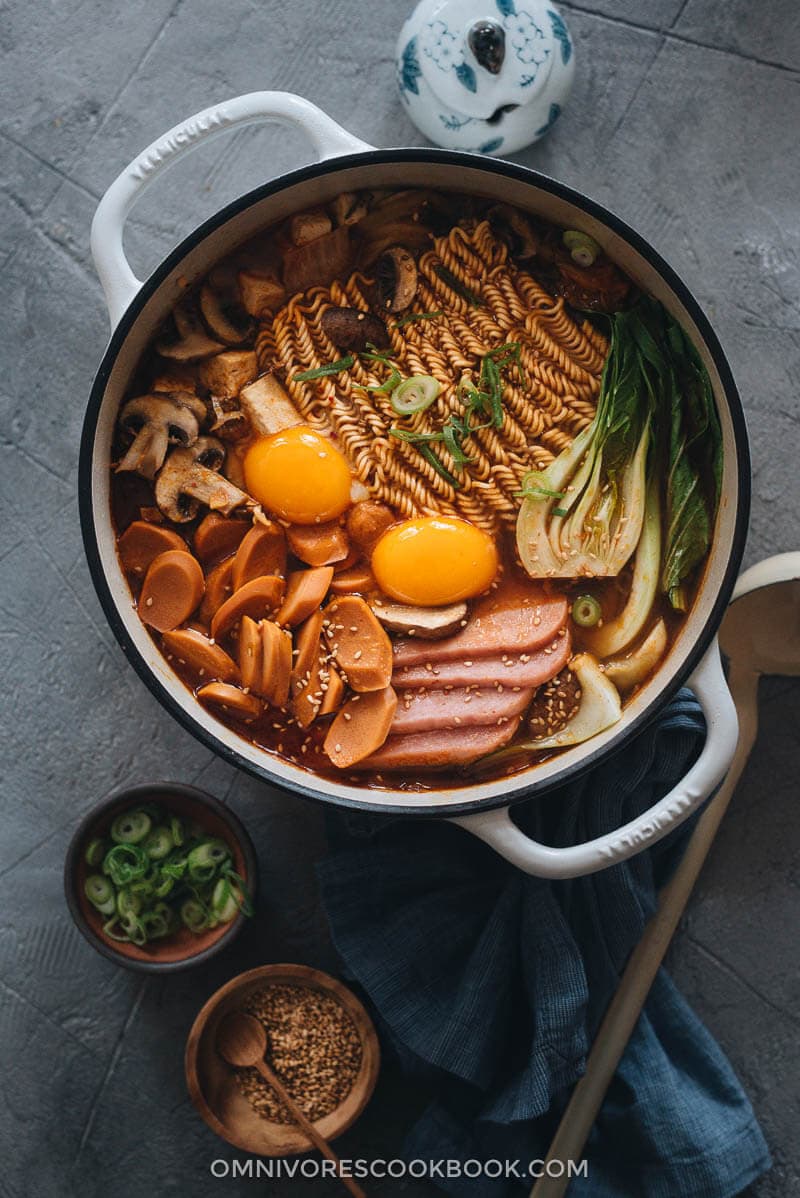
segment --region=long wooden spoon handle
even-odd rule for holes
[[[271,1068],[263,1060],[255,1064],[264,1078],[290,1112],[295,1121],[321,1153],[336,1166],[337,1176],[354,1198],[366,1198],[365,1193],[353,1179],[342,1174],[340,1159],[326,1139],[321,1134],[300,1108]]]
[[[730,680],[739,718],[739,743],[728,774],[698,821],[681,860],[671,878],[660,893],[658,908],[629,959],[617,990],[607,1010],[592,1047],[583,1077],[577,1083],[549,1148],[546,1164],[559,1161],[559,1173],[550,1177],[545,1170],[531,1191],[530,1198],[563,1198],[572,1180],[566,1162],[578,1162],[607,1090],[632,1033],[650,989],[746,763],[757,733],[757,675],[735,677],[732,662]]]

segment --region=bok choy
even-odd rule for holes
[[[698,354],[676,321],[654,300],[643,298],[631,309],[610,315],[610,348],[602,376],[597,411],[591,424],[544,471],[528,473],[523,482],[522,501],[517,524],[517,543],[521,562],[532,577],[570,578],[616,576],[621,572],[640,542],[646,511],[663,510],[663,536],[648,540],[661,560],[646,562],[653,599],[659,586],[676,609],[686,609],[686,582],[708,551],[720,492],[722,468],[721,434],[710,381]]]

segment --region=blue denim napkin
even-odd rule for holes
[[[320,866],[323,899],[345,971],[366,992],[384,1038],[429,1104],[403,1146],[407,1160],[532,1161],[543,1157],[626,961],[655,906],[656,894],[678,859],[693,824],[688,823],[650,850],[601,873],[571,881],[551,882],[525,876],[463,830],[440,822],[331,814],[331,854]],[[586,1175],[574,1177],[569,1198],[723,1198],[737,1193],[770,1166],[770,1156],[750,1105],[727,1059],[662,969],[659,974],[586,1146]],[[582,842],[620,826],[665,794],[698,754],[705,730],[698,706],[689,692],[681,692],[655,723],[620,753],[577,782],[515,808],[515,816],[527,832],[554,846]],[[433,1180],[449,1193],[467,1198],[517,1198],[530,1190],[530,1179],[452,1176],[433,1173]]]

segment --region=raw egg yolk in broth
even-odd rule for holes
[[[261,437],[250,446],[243,461],[247,491],[270,512],[294,524],[308,525],[331,520],[341,515],[350,503],[351,471],[346,460],[331,440],[305,425],[297,425],[270,436]]]
[[[372,569],[382,591],[401,602],[423,606],[441,606],[479,595],[489,587],[498,570],[498,556],[493,538],[475,525],[461,519],[442,516],[411,519],[390,527],[377,543],[372,556]]]

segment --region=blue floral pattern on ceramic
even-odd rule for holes
[[[425,46],[425,54],[434,61],[439,69],[444,70],[457,69],[463,62],[463,51],[461,41],[456,35],[449,30],[443,21],[437,20],[427,24],[431,34],[430,43]]]
[[[538,138],[546,134],[552,127],[558,119],[561,114],[562,109],[560,105],[556,103],[551,103],[548,116],[546,123],[536,130],[536,137]]]
[[[498,0],[498,8],[504,16],[503,26],[518,61],[534,69],[522,76],[521,86],[529,86],[535,82],[539,68],[547,61],[551,49],[546,43],[544,32],[529,13],[516,11],[514,5],[506,0]],[[463,86],[473,93],[477,92],[477,78],[474,68],[464,60],[463,43],[441,19],[428,23],[431,36],[424,52],[442,72],[453,70]],[[404,86],[409,90],[417,92],[416,77],[420,72],[416,54],[415,38],[406,46],[406,52],[413,48],[413,60],[407,72],[404,55]],[[566,52],[562,34],[556,33],[561,41],[562,55],[567,63],[571,47],[565,27],[558,17],[567,45]],[[410,71],[410,84],[405,78]],[[550,11],[549,17],[558,16]]]
[[[478,152],[486,154],[496,153],[502,146],[503,142],[503,137],[498,137],[483,144],[478,148]]]
[[[520,12],[506,17],[503,23],[510,42],[519,61],[527,65],[541,66],[549,56],[550,48],[546,45],[544,32],[527,12]]]
[[[459,117],[456,115],[448,115],[439,113],[439,118],[446,129],[452,131],[456,131],[473,122],[474,118],[470,117]]]
[[[496,0],[497,9],[503,17],[514,16],[516,12],[515,5],[513,0]]]
[[[562,61],[564,65],[569,63],[572,53],[572,42],[565,24],[559,13],[549,8],[548,14],[551,24],[553,34],[560,44]]]
[[[399,67],[399,82],[401,94],[407,91],[417,95],[419,94],[418,80],[422,73],[418,61],[417,52],[416,37],[413,37],[406,45],[401,56]]]

